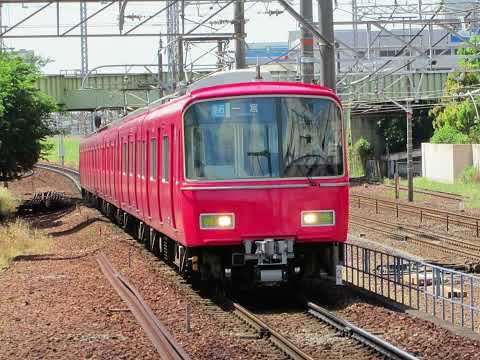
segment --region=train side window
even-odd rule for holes
[[[142,175],[143,170],[142,167],[142,152],[141,143],[140,140],[137,144],[137,176],[139,179]]]
[[[146,171],[146,142],[144,141],[142,141],[142,178],[145,179]]]
[[[129,159],[130,163],[129,170],[130,168],[130,176],[133,176],[134,172],[134,159],[135,161],[134,154],[134,143],[132,140],[130,143],[130,147],[129,149],[130,155]]]
[[[127,143],[123,143],[122,146],[122,169],[123,175],[126,175],[127,173]]]
[[[167,182],[169,181],[169,140],[167,136],[163,136],[162,156],[162,181]]]
[[[151,180],[155,180],[156,178],[156,139],[151,139],[150,142],[150,178]]]

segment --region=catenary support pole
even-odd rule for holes
[[[2,10],[2,4],[0,4],[0,34],[4,32],[3,28],[3,24],[2,17],[3,19]],[[0,36],[0,52],[3,52],[4,48],[4,45],[3,38],[4,37]]]
[[[163,62],[162,47],[162,43],[160,38],[158,53],[157,52],[158,60],[158,82],[159,96],[160,98],[163,97]]]
[[[328,43],[320,45],[320,61],[321,67],[320,66],[321,84],[334,90],[336,87],[336,82],[334,36],[333,11],[333,7],[332,0],[318,0],[318,15],[320,32],[328,42]]]
[[[245,54],[246,50],[245,49],[245,28],[244,5],[244,0],[236,0],[234,10],[234,26],[235,48],[235,59],[236,69],[242,69],[246,67]]]
[[[413,164],[412,153],[413,149],[412,138],[412,109],[409,102],[407,102],[406,110],[407,132],[407,168],[408,190],[408,201],[411,202],[413,201]]]
[[[314,68],[313,45],[314,43],[312,34],[302,23],[301,28],[301,70],[302,82],[307,83],[312,83],[314,78]],[[304,19],[307,22],[311,24],[313,21],[313,13],[312,0],[300,0],[300,14]]]

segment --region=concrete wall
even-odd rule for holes
[[[384,151],[385,147],[384,139],[379,136],[377,129],[377,122],[381,117],[369,115],[371,116],[352,116],[350,121],[352,140],[352,146],[362,137],[366,139],[374,146],[375,156],[378,159]]]
[[[473,164],[472,145],[468,144],[440,144],[422,143],[422,175],[428,179],[452,183],[457,179],[464,168]]]
[[[473,165],[476,167],[477,171],[480,171],[480,144],[472,144],[472,155]]]
[[[468,166],[471,166],[473,163],[472,148],[471,144],[453,144],[453,154],[454,178],[457,179],[462,171]]]

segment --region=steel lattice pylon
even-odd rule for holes
[[[87,5],[85,1],[80,1],[80,22],[81,44],[81,73],[84,77],[88,72],[88,53],[87,30]]]
[[[179,70],[177,66],[178,52],[177,36],[173,35],[179,33],[179,12],[178,1],[174,0],[167,0],[167,7],[168,5],[167,14],[167,50],[168,72],[170,80],[174,87],[177,79],[178,70]]]

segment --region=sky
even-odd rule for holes
[[[158,37],[134,37],[130,38],[88,38],[89,69],[102,65],[117,64],[153,64],[157,62]],[[245,3],[247,43],[260,42],[287,42],[289,31],[298,29],[298,24],[289,14],[269,15],[265,12],[283,9],[277,3]],[[28,39],[5,39],[6,47],[33,50],[37,54],[54,60],[43,69],[46,74],[57,74],[62,70],[80,69],[80,38],[57,39]],[[55,34],[56,9],[53,5],[10,32],[16,35],[47,33]],[[116,3],[89,23],[89,33],[108,32],[118,32],[118,7]],[[45,4],[10,5],[4,4],[2,10],[2,26],[12,25]],[[61,29],[65,31],[79,21],[79,3],[75,4],[62,4],[60,8],[60,17]],[[147,16],[153,14],[164,6],[163,0],[156,3],[130,3],[125,14]],[[196,21],[218,9],[220,5],[192,6],[186,8],[186,18]],[[166,32],[165,16],[162,14],[146,24],[142,31],[155,33]],[[233,16],[233,6],[229,7],[211,20],[231,20]],[[335,11],[335,20],[348,20],[350,17],[347,6],[342,10]],[[88,11],[89,15],[107,4],[106,0],[102,6],[101,2],[94,4],[88,3]],[[126,29],[139,23],[137,18],[126,21]],[[192,49],[190,53],[193,58],[203,53],[198,49]],[[233,25],[227,25],[220,32],[233,32]],[[212,63],[216,59],[206,57],[203,61]],[[316,19],[316,1],[314,1],[314,22]],[[211,48],[216,44],[206,44],[203,49]],[[299,11],[298,0],[292,5]],[[71,33],[80,33],[78,28]],[[186,30],[192,27],[194,25],[187,25]],[[212,24],[217,28],[223,25]],[[113,69],[101,69],[106,72]],[[205,33],[209,29],[204,28]],[[143,68],[138,72],[144,72]]]

